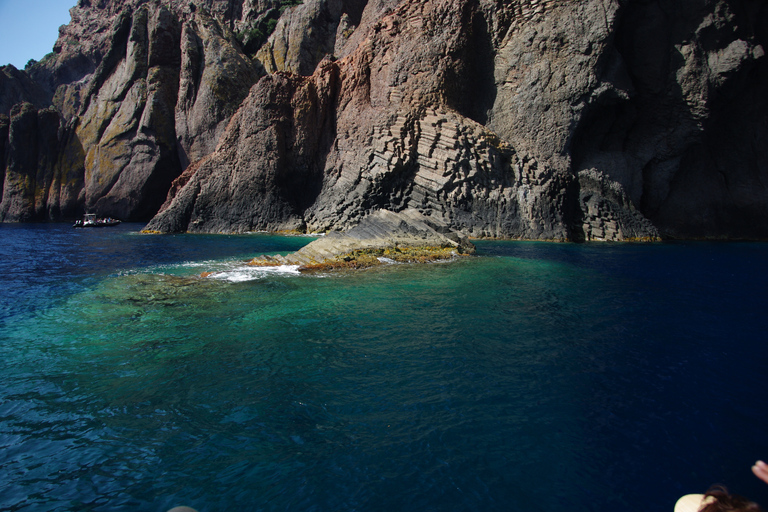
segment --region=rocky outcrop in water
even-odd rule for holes
[[[73,11],[73,22],[62,30],[54,56],[26,69],[61,114],[56,146],[69,156],[58,159],[58,172],[72,176],[79,208],[127,219],[153,218],[146,229],[163,232],[241,232],[261,229],[315,231],[352,228],[371,211],[417,209],[471,236],[567,240],[627,240],[681,237],[768,238],[768,57],[768,6],[756,0],[630,0],[515,0],[507,3],[488,0],[345,0],[186,2],[82,0]],[[72,211],[71,203],[55,203],[74,194],[51,193],[53,179],[38,180],[48,192],[23,192],[11,169],[0,208],[5,221]]]
[[[334,231],[287,256],[259,256],[250,261],[248,265],[259,266],[300,265],[300,270],[315,270],[356,269],[394,262],[431,262],[448,260],[475,252],[475,247],[463,236],[439,220],[430,218],[413,209],[407,209],[397,213],[386,210],[379,210],[365,217],[355,227],[344,233]]]

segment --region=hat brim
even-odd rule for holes
[[[682,497],[678,500],[674,508],[674,512],[698,512],[704,505],[709,504],[712,500],[712,496],[705,500],[705,494],[690,494]]]

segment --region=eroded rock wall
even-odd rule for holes
[[[597,239],[584,233],[580,181],[570,167],[568,144],[574,123],[571,102],[587,102],[593,89],[600,87],[594,66],[612,33],[602,10],[598,28],[589,33],[595,49],[572,68],[585,76],[580,84],[560,93],[558,113],[542,121],[547,95],[537,99],[536,110],[522,114],[499,99],[497,79],[499,64],[532,23],[559,25],[545,16],[555,12],[558,19],[569,20],[589,7],[585,3],[563,7],[553,2],[508,3],[436,1],[368,3],[356,28],[348,16],[337,25],[334,48],[343,58],[314,70],[314,81],[336,69],[340,77],[332,121],[308,128],[315,131],[332,129],[329,150],[315,153],[316,167],[322,169],[308,188],[315,197],[303,210],[294,210],[282,220],[288,225],[303,225],[309,230],[348,229],[374,210],[415,208],[439,218],[473,236],[568,240]],[[193,178],[180,193],[186,202],[177,199],[147,227],[154,230],[206,230],[205,224],[176,223],[172,210],[186,211],[201,182]],[[615,221],[617,228],[604,239],[654,238],[659,234],[649,222],[624,228],[624,222],[642,214],[636,211]],[[238,224],[239,230],[262,229],[267,216],[274,223],[272,210],[263,208],[259,200],[244,206],[253,225]],[[203,166],[210,175],[242,175],[248,171],[214,157]],[[514,86],[531,89],[530,69],[524,69]],[[278,32],[262,52],[284,46],[285,34]],[[300,71],[301,61],[284,57],[280,62],[286,70]],[[520,58],[534,66],[548,46],[535,46],[537,54]],[[251,98],[265,95],[262,82],[251,91]],[[575,37],[581,32],[572,28],[560,38]],[[217,153],[232,151],[225,139]],[[213,203],[233,203],[223,194]],[[232,124],[229,129],[239,134],[244,127]],[[516,129],[525,143],[514,144]],[[531,98],[514,99],[521,108]],[[563,123],[567,123],[556,133],[549,128]],[[264,157],[255,155],[250,162],[264,162]],[[305,152],[307,148],[294,146],[289,150]],[[557,58],[567,62],[567,54]]]
[[[597,168],[622,185],[635,206],[669,237],[768,237],[766,134],[768,114],[765,91],[768,77],[768,60],[764,56],[768,37],[768,5],[755,1],[707,1],[683,0],[675,2],[632,2],[622,9],[616,26],[611,59],[602,72],[603,76],[618,75],[625,94],[591,104],[575,128],[570,151],[574,170]]]
[[[0,156],[5,165],[0,167],[2,179],[2,199],[0,203],[0,221],[28,221],[59,220],[77,214],[83,191],[83,168],[79,164],[83,155],[77,153],[77,145],[68,136],[71,132],[64,124],[59,112],[52,108],[38,109],[28,102],[14,106],[8,120],[0,119],[0,134],[7,142],[0,145]],[[70,160],[73,152],[77,154]]]
[[[240,232],[258,230],[304,230],[303,212],[314,203],[323,179],[322,154],[327,153],[333,140],[334,103],[338,78],[337,66],[327,62],[314,76],[306,77],[278,73],[266,76],[255,86],[239,111],[233,118],[216,152],[191,166],[174,189],[164,209],[150,223],[146,229],[159,231]]]
[[[524,0],[513,2],[369,2],[357,27],[344,20],[337,27],[336,44],[341,80],[333,148],[325,158],[324,184],[316,202],[302,214],[309,229],[339,229],[352,225],[372,209],[416,207],[448,219],[451,224],[477,236],[604,240],[651,239],[661,234],[678,237],[767,237],[765,107],[765,5],[754,1],[733,2],[694,0],[647,2]],[[299,60],[285,57],[284,69],[300,71]]]
[[[2,81],[0,103],[18,103],[15,91],[25,88],[27,81],[39,87],[22,98],[40,107],[51,105],[59,111],[67,128],[60,135],[60,158],[82,174],[78,208],[71,208],[70,195],[55,194],[36,199],[47,201],[45,209],[57,215],[39,217],[40,204],[27,204],[24,209],[38,211],[32,218],[49,219],[78,215],[85,211],[131,220],[151,219],[166,198],[171,184],[189,163],[212,153],[228,122],[260,75],[258,66],[245,55],[233,30],[247,26],[248,19],[257,19],[256,10],[271,10],[281,2],[208,2],[80,1],[72,11],[72,23],[62,28],[54,53],[22,72],[14,70],[13,81]],[[33,144],[14,148],[14,158],[32,160],[39,157]],[[0,204],[0,211],[13,212],[21,207],[15,203]],[[5,183],[6,192],[21,186],[19,180]],[[26,220],[27,216],[6,214],[6,220]],[[29,195],[20,190],[13,197],[29,199]]]
[[[22,103],[29,103],[39,107],[44,107],[50,105],[51,97],[39,84],[32,79],[23,71],[18,70],[12,65],[0,66],[0,114],[8,116],[15,105]]]
[[[160,231],[238,232],[259,229],[329,230],[350,228],[371,211],[417,209],[473,236],[571,240],[623,240],[674,237],[768,238],[768,108],[764,92],[768,86],[768,6],[760,0],[343,0],[145,1],[79,0],[71,24],[62,29],[55,56],[27,69],[60,112],[59,160],[66,160],[69,176],[82,172],[79,208],[129,219],[144,219],[161,210],[147,228]],[[47,212],[71,211],[72,187],[67,194],[47,194]],[[3,198],[19,185],[5,176]],[[17,211],[3,200],[0,211]]]

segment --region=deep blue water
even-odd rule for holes
[[[768,487],[750,473],[756,458],[768,459],[768,244],[689,243],[580,245],[519,242],[478,242],[478,256],[454,262],[419,266],[393,265],[359,272],[309,276],[247,268],[242,262],[263,252],[292,252],[310,239],[267,236],[142,236],[138,224],[100,230],[75,230],[65,225],[0,225],[0,511],[162,511],[182,503],[203,510],[343,510],[670,511],[679,495],[702,491],[717,482],[768,506]],[[212,278],[199,278],[202,271],[217,271]]]

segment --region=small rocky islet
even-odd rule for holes
[[[288,255],[262,255],[256,257],[247,264],[254,266],[298,265],[300,271],[338,270],[343,269],[360,269],[387,263],[423,263],[450,260],[475,253],[475,247],[466,237],[453,230],[440,220],[430,218],[413,209],[396,212],[380,210],[364,218],[358,225],[346,232],[333,231],[309,244],[298,251]]]

